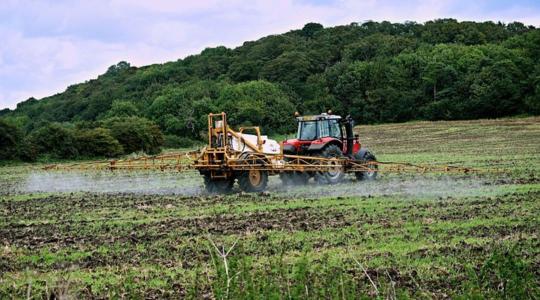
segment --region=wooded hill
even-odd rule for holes
[[[135,68],[125,61],[114,65],[96,79],[70,86],[64,92],[39,100],[32,98],[18,104],[16,110],[0,110],[0,158],[21,157],[31,158],[47,153],[57,157],[94,156],[112,156],[133,151],[157,152],[164,139],[168,146],[185,146],[199,138],[206,128],[206,113],[226,111],[233,125],[261,125],[266,133],[284,133],[294,129],[293,112],[319,113],[328,109],[343,115],[350,114],[359,123],[400,122],[419,119],[436,120],[489,118],[540,113],[540,30],[520,23],[461,22],[451,19],[441,19],[420,24],[412,22],[400,23],[372,22],[327,28],[315,23],[308,23],[301,29],[248,42],[234,49],[224,47],[208,48],[200,53],[172,62]],[[70,148],[57,151],[68,140]]]

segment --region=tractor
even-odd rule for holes
[[[288,139],[283,142],[283,153],[289,155],[311,156],[315,157],[334,158],[346,158],[367,163],[376,161],[375,156],[366,148],[362,148],[358,136],[353,134],[354,120],[349,116],[343,118],[328,111],[328,113],[323,113],[318,115],[306,116],[301,116],[297,113],[295,113],[298,124],[296,138],[292,139]],[[335,184],[340,182],[346,174],[342,168],[336,168],[328,171],[308,172],[285,172],[279,175],[284,184],[306,184],[310,177],[314,177],[316,182],[326,184]],[[376,164],[372,170],[355,172],[356,180],[374,180],[377,175]]]

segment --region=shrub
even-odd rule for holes
[[[21,136],[20,132],[18,128],[0,119],[0,160],[9,159],[13,159],[17,154],[17,146],[20,140]]]
[[[120,117],[128,117],[135,116],[139,115],[139,111],[137,107],[132,103],[128,101],[114,101],[112,104],[111,109],[106,113],[105,114],[105,118]]]
[[[177,135],[165,135],[164,140],[164,146],[167,148],[190,148],[194,146],[196,142],[193,140],[189,138],[176,136]]]
[[[39,155],[37,147],[31,142],[29,137],[28,137],[24,139],[18,144],[17,151],[17,157],[24,161],[31,162],[35,161]]]
[[[123,153],[123,148],[121,144],[112,136],[110,130],[103,128],[96,128],[94,129],[85,129],[77,131],[77,146],[79,154],[89,156],[99,156],[112,157],[117,156]]]
[[[221,111],[227,112],[229,124],[233,124],[237,126],[262,126],[266,134],[288,132],[293,131],[294,121],[292,116],[295,110],[295,106],[291,101],[290,97],[275,84],[265,81],[252,81],[229,86],[223,89],[217,102]]]
[[[74,130],[64,127],[58,123],[51,123],[33,131],[30,135],[28,141],[35,149],[36,154],[49,154],[55,158],[73,158],[77,156],[78,152]]]
[[[108,119],[103,122],[104,127],[110,129],[111,135],[118,140],[124,149],[124,153],[128,154],[133,152],[142,151],[148,154],[156,154],[160,152],[160,148],[163,144],[164,140],[162,132],[157,125],[145,118],[135,117],[129,117],[127,118],[114,118]]]

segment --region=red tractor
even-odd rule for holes
[[[329,158],[347,158],[363,162],[376,161],[375,156],[366,148],[362,148],[357,135],[353,135],[353,129],[354,123],[350,115],[343,119],[341,116],[333,115],[329,112],[318,115],[310,116],[296,116],[298,123],[297,135],[295,139],[289,139],[283,142],[283,150],[284,154],[297,155],[305,155]],[[345,174],[342,169],[337,168],[333,171],[305,173],[307,172],[282,173],[281,176],[282,181],[287,184],[298,184],[305,183],[313,176],[318,183],[333,184],[340,182],[343,178]],[[373,171],[357,172],[355,173],[357,180],[370,180],[375,179],[378,171],[374,170]]]

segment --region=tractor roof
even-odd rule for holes
[[[308,121],[327,120],[340,120],[341,118],[341,116],[337,115],[333,115],[325,113],[321,113],[323,114],[315,115],[303,116],[297,117],[297,120],[300,121]]]

